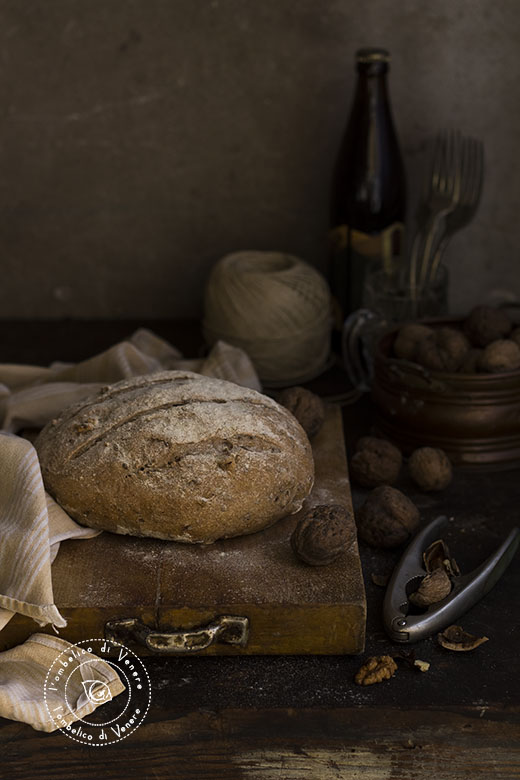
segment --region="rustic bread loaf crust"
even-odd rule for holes
[[[167,371],[121,381],[70,407],[44,427],[35,444],[47,490],[75,520],[85,525],[117,533],[207,544],[217,539],[253,533],[300,509],[314,482],[314,466],[310,444],[301,426],[289,412],[267,396],[227,381],[209,378],[186,371]]]

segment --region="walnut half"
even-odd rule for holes
[[[392,677],[397,669],[397,665],[392,657],[387,654],[382,656],[372,656],[367,661],[357,672],[354,679],[356,684],[365,686],[381,682]]]

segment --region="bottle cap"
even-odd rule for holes
[[[372,63],[381,62],[388,63],[390,60],[390,55],[388,51],[382,48],[361,48],[356,53],[356,61],[359,63]]]

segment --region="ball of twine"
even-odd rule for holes
[[[262,381],[274,383],[294,383],[304,381],[318,375],[326,366],[330,346],[331,312],[330,292],[326,280],[316,269],[297,257],[277,252],[242,251],[227,255],[215,265],[210,275],[205,292],[203,331],[208,346],[220,339],[240,347],[249,355]]]

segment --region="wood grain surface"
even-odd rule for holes
[[[90,780],[98,775],[116,780],[171,778],[190,780],[420,780],[492,780],[512,780],[520,776],[520,753],[518,739],[518,723],[495,714],[492,719],[482,716],[481,710],[461,712],[456,710],[412,710],[396,712],[392,709],[359,708],[355,709],[269,709],[180,712],[155,720],[150,716],[131,739],[108,746],[107,750],[77,745],[61,733],[41,734],[13,722],[0,730],[0,745],[3,767],[9,767],[9,774],[0,776],[14,780],[33,780],[37,777]]]

